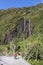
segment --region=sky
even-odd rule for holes
[[[43,0],[0,0],[0,9],[5,9],[13,7],[15,8],[22,7],[26,7],[35,5],[41,3],[43,3]]]

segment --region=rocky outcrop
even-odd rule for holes
[[[18,21],[18,22],[16,26],[8,33],[4,33],[3,36],[2,43],[6,43],[5,44],[7,43],[15,37],[15,38],[21,34],[23,34],[23,37],[22,38],[24,39],[30,36],[31,36],[31,27],[30,20],[26,20],[22,18]]]
[[[24,30],[24,20],[22,19],[18,22],[17,27],[17,35],[19,36]]]

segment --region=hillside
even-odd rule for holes
[[[10,8],[6,10],[0,10],[0,41],[1,41],[3,36],[6,34],[6,35],[13,31],[17,25],[19,21],[21,21],[22,18],[24,18],[28,20],[30,19],[32,28],[32,34],[36,34],[35,35],[38,33],[41,33],[42,35],[43,31],[43,21],[42,23],[43,19],[43,16],[42,18],[43,14],[43,4],[41,4],[36,6],[30,7],[29,7],[25,8],[27,7],[21,8],[16,9],[18,8]]]
[[[11,54],[12,54],[13,51],[14,53],[14,45],[16,45],[16,51],[19,55],[19,51],[20,53],[25,59],[29,61],[30,59],[34,60],[35,59],[39,60],[43,60],[43,4],[42,3],[35,6],[30,7],[16,8],[10,8],[6,10],[0,10],[0,51],[3,52],[4,51],[5,53],[7,49],[7,53]],[[29,22],[30,20],[30,24]],[[9,52],[10,49],[10,53]],[[5,54],[4,52],[3,54]]]

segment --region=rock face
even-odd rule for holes
[[[1,42],[6,44],[7,43],[15,37],[16,37],[23,33],[24,37],[23,35],[23,39],[27,37],[31,36],[31,26],[29,20],[28,21],[22,18],[21,19],[20,21],[19,21],[15,27],[16,28],[14,28],[8,33],[3,34],[3,38],[2,41],[4,42]],[[26,36],[25,37],[25,35],[26,35]]]
[[[15,37],[17,36],[17,29],[15,28],[13,29],[8,33],[5,33],[3,36],[2,43],[6,43],[5,44],[7,43]]]
[[[17,29],[17,35],[19,35],[23,32],[24,28],[24,20],[20,20],[22,21],[18,22]]]

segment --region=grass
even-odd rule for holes
[[[37,60],[39,61],[35,60],[31,61],[33,60],[28,61],[33,65],[43,65],[43,60]]]

